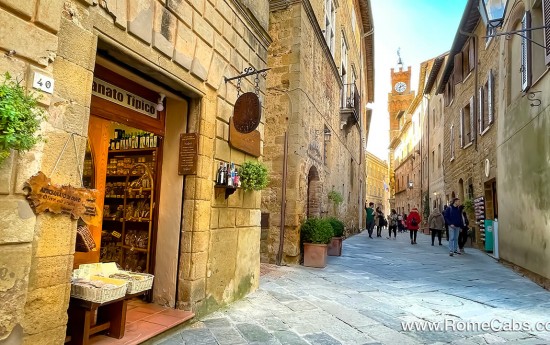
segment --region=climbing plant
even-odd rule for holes
[[[30,149],[38,142],[43,139],[35,133],[39,128],[42,121],[45,117],[45,111],[39,107],[38,102],[39,96],[31,92],[27,93],[25,88],[21,85],[19,81],[13,80],[10,74],[6,73],[3,81],[0,85],[0,163],[8,157],[11,150],[25,151]]]

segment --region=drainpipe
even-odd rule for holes
[[[285,231],[286,211],[286,193],[287,171],[288,147],[288,134],[285,130],[284,139],[284,155],[283,166],[282,189],[281,206],[280,227],[279,246],[277,255],[276,260],[276,265],[281,266],[284,247],[284,235]]]
[[[478,151],[478,122],[477,117],[480,115],[477,113],[478,103],[477,105],[478,97],[477,95],[478,91],[478,51],[477,47],[478,41],[478,36],[475,34],[466,32],[460,29],[459,30],[459,34],[472,38],[474,46],[474,88],[474,108],[473,110],[475,115],[474,118],[474,146],[476,151]]]

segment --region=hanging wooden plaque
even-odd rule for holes
[[[197,167],[198,153],[198,137],[196,133],[186,133],[180,135],[179,155],[178,168],[178,175],[189,175],[196,174]]]
[[[242,133],[237,130],[234,125],[233,118],[230,119],[229,138],[229,142],[231,146],[237,149],[247,153],[252,156],[257,157],[261,156],[260,147],[261,138],[260,136],[260,132],[256,130],[249,133]]]
[[[75,219],[82,218],[83,221],[90,225],[101,226],[102,212],[97,206],[97,202],[100,195],[99,191],[94,189],[78,188],[68,185],[57,185],[51,184],[51,179],[47,177],[44,173],[40,171],[29,179],[25,186],[30,189],[27,199],[36,214],[42,213],[47,211],[58,214],[64,213],[69,214]]]
[[[238,97],[235,103],[233,117],[234,125],[236,130],[241,133],[249,133],[255,130],[260,123],[261,117],[261,105],[258,96],[252,92],[247,92]]]

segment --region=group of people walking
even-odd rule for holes
[[[464,247],[468,238],[469,222],[463,205],[460,205],[459,198],[454,198],[451,202],[449,206],[445,206],[442,213],[436,206],[429,216],[427,221],[431,234],[431,245],[435,246],[435,238],[437,237],[439,245],[442,245],[442,237],[444,230],[448,241],[449,253],[450,256],[465,254]],[[369,238],[373,238],[372,236],[375,226],[377,230],[377,237],[382,237],[382,230],[386,225],[388,228],[388,239],[395,238],[398,230],[400,232],[408,230],[410,235],[410,240],[412,245],[417,244],[417,233],[420,227],[422,220],[420,213],[416,207],[411,209],[408,215],[397,214],[396,210],[392,209],[386,220],[379,206],[374,210],[374,203],[371,202],[365,206],[366,212],[366,224]]]

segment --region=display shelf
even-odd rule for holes
[[[136,251],[141,252],[148,253],[148,249],[144,248],[128,246],[129,245],[122,245],[121,247],[128,250],[132,251]]]
[[[235,192],[238,188],[236,187],[229,186],[225,185],[221,185],[215,184],[217,185],[214,185],[215,190],[224,190],[225,192],[225,199],[226,199]]]
[[[124,154],[129,153],[141,153],[155,151],[157,150],[157,147],[153,147],[149,148],[137,148],[133,149],[115,150],[109,150],[108,152],[110,155],[116,153]]]

